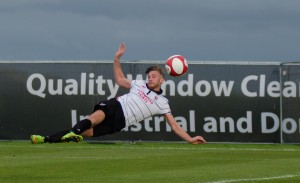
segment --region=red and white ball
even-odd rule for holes
[[[165,63],[165,68],[168,74],[172,76],[180,76],[186,73],[188,69],[188,64],[185,58],[186,57],[184,57],[180,55],[174,55],[170,57],[167,60],[166,65]]]

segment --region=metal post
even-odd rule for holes
[[[283,93],[282,95],[283,91],[283,78],[285,74],[286,76],[286,72],[287,71],[283,70],[283,63],[281,63],[280,66],[279,70],[280,84],[280,123],[279,127],[280,133],[280,143],[283,144],[283,137],[282,128],[283,112]]]

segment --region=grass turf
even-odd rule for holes
[[[300,182],[300,146],[296,145],[260,144],[217,144],[193,145],[182,143],[127,143],[123,142],[117,143],[93,143],[85,142],[81,143],[51,144],[38,144],[34,145],[27,142],[0,142],[0,182],[7,183],[29,182],[32,183],[49,183],[104,182],[108,183],[113,182],[131,183],[135,182],[144,183],[170,183],[220,183],[243,182],[270,182],[274,183],[291,182]]]

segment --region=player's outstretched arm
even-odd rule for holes
[[[191,144],[204,144],[206,143],[205,139],[201,136],[198,136],[192,137],[185,131],[183,129],[175,120],[172,114],[165,114],[164,116],[165,118],[168,122],[174,132],[180,137],[184,140]]]
[[[129,89],[131,84],[131,80],[127,79],[124,75],[122,68],[121,69],[120,58],[122,57],[126,50],[126,46],[125,43],[121,43],[118,50],[117,51],[114,56],[114,72],[115,82],[122,87]]]

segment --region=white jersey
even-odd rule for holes
[[[171,113],[170,107],[168,103],[168,101],[165,97],[161,95],[162,91],[158,92],[152,91],[154,90],[149,89],[145,81],[143,80],[132,80],[131,85],[130,91],[129,93],[117,98],[117,99],[121,104],[124,113],[126,124],[126,126],[129,126],[135,123],[137,123],[151,116],[159,114],[164,114]]]

